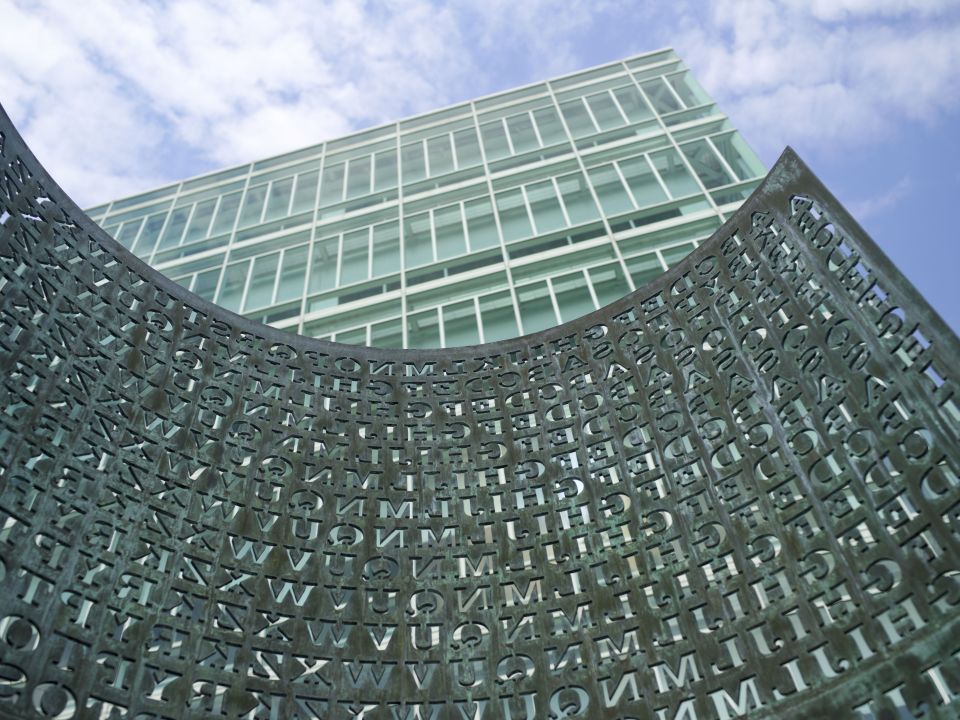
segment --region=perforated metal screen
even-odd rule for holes
[[[51,181],[3,115],[0,138],[0,716],[17,718],[687,718],[952,717],[957,712],[960,642],[957,339],[791,151],[786,151],[760,188],[719,232],[659,280],[593,314],[541,333],[495,344],[433,351],[386,351],[326,343],[281,333],[213,307],[157,274],[97,229]]]

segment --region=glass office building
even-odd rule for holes
[[[765,168],[671,49],[667,49],[467,102],[257,162],[201,176],[88,210],[93,219],[141,258],[196,293],[234,311],[282,329],[346,343],[393,347],[446,347],[493,341],[540,330],[589,312],[648,282],[710,235],[758,184]]]

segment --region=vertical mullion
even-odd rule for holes
[[[513,144],[508,123],[506,116],[499,119],[505,135],[510,153],[511,156],[517,154]]]
[[[295,174],[291,178],[291,186],[290,195],[288,200],[287,211],[285,215],[288,218],[292,213],[293,204],[299,182],[299,176]]]
[[[626,125],[631,125],[636,123],[630,120],[622,106],[616,96],[612,89],[607,90],[609,96],[625,121]]]
[[[639,209],[640,205],[633,193],[633,191],[622,172],[618,162],[614,161],[612,165],[617,175],[627,192],[632,202],[635,209]]]
[[[587,101],[585,96],[581,96],[578,98],[582,105],[585,109],[589,117],[595,128],[595,133],[601,132],[600,125],[593,113],[592,109]]]
[[[524,205],[534,231],[533,235],[531,237],[541,234],[538,226],[528,198],[525,185],[520,185],[519,188]]]
[[[252,269],[255,258],[249,258],[244,261],[247,264],[244,284],[238,308],[238,314],[244,314],[246,310],[246,303],[250,284],[252,277]]]
[[[663,271],[665,271],[669,269],[667,264],[663,256],[660,248],[656,248],[654,251]]]
[[[458,204],[459,208],[461,228],[465,242],[466,249],[466,253],[469,254],[473,252],[471,245],[466,221],[465,210],[465,202],[461,200]]]
[[[367,268],[366,279],[369,280],[373,277],[373,225],[368,225],[368,249]]]
[[[550,277],[546,278],[546,283],[548,291],[548,295],[555,315],[555,326],[560,324],[562,321],[558,303],[551,279]]]
[[[186,238],[186,234],[190,227],[193,217],[197,210],[199,203],[193,203],[191,207],[181,235],[177,243],[177,248],[183,245]]]
[[[275,181],[268,182],[264,200],[260,215],[259,224],[261,224],[264,222],[267,210],[272,193],[272,189]]]
[[[572,227],[572,222],[570,218],[560,191],[556,175],[552,175],[550,178],[552,185],[563,215],[565,222],[565,226],[568,228]]]
[[[249,188],[253,169],[252,163],[248,168],[247,174],[244,180],[244,186],[240,196],[240,201],[238,205],[236,215],[230,231],[229,240],[223,254],[223,259],[221,263],[221,268],[213,296],[213,302],[219,302],[219,295],[221,290],[226,268],[228,264],[231,251],[235,242],[237,228],[238,228],[244,201]]]
[[[539,148],[543,148],[544,144],[532,111],[527,111],[526,114],[527,114],[534,131],[535,136],[537,140],[538,146]]]
[[[479,302],[479,296],[475,295],[474,294],[473,299],[475,318],[478,330],[478,336],[480,344],[485,343],[485,338]]]
[[[689,106],[686,104],[676,91],[672,85],[667,79],[666,75],[661,75],[660,77],[663,83],[678,102],[678,103],[682,109],[688,109]]]
[[[599,300],[587,269],[583,269],[581,272],[584,278],[585,283],[595,308],[599,308],[600,306]]]
[[[300,312],[297,328],[300,335],[304,333],[304,318],[306,314],[307,299],[310,293],[309,285],[316,240],[316,228],[318,223],[320,200],[320,195],[322,184],[322,173],[325,162],[326,145],[321,146],[317,183],[314,200],[313,217],[307,249],[307,256],[302,288]]]
[[[337,237],[337,252],[336,265],[334,290],[339,290],[341,286],[342,258],[343,260],[343,245],[344,233],[340,232]]]
[[[670,200],[674,199],[674,197],[660,176],[648,154],[645,153],[643,156],[651,172],[657,181],[665,195]]]
[[[270,305],[275,305],[278,292],[280,276],[283,265],[284,259],[287,249],[285,248],[278,253],[278,259],[277,266],[274,277],[273,288]]]

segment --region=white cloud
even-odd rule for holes
[[[933,122],[960,105],[960,20],[946,0],[750,0],[718,0],[704,13],[699,2],[687,7],[675,47],[741,130],[768,157],[787,144],[808,141],[825,151],[845,144],[867,144],[881,141],[902,121]]]

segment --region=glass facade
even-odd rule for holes
[[[199,177],[88,210],[91,217],[133,252],[192,291],[231,310],[282,329],[341,342],[389,347],[445,347],[493,341],[540,330],[591,311],[650,281],[712,233],[757,185],[766,170],[672,50],[662,50],[422,115],[265,160]]]

